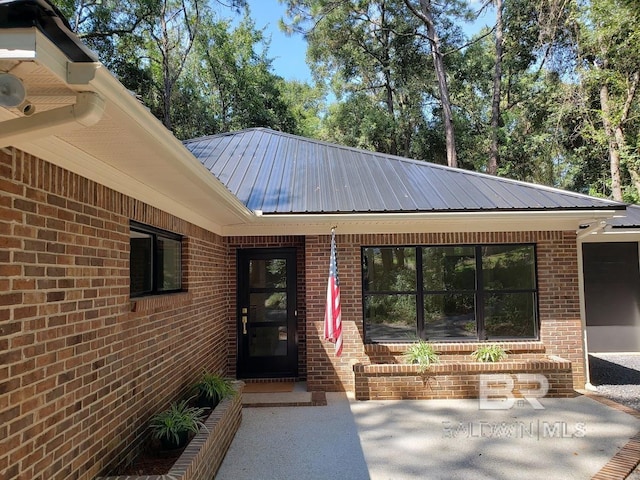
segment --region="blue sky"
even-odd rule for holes
[[[305,61],[306,49],[306,43],[300,34],[288,36],[279,29],[279,19],[285,16],[286,7],[275,0],[249,0],[251,15],[255,22],[257,28],[261,29],[266,27],[266,35],[271,37],[271,42],[269,50],[269,57],[273,58],[273,69],[276,74],[288,80],[311,81],[310,71]]]
[[[285,16],[286,7],[277,0],[248,0],[252,16],[258,29],[266,28],[265,34],[271,37],[271,43],[269,49],[269,57],[273,59],[273,72],[288,80],[297,80],[311,82],[311,74],[305,60],[306,50],[306,43],[302,36],[298,34],[288,36],[279,29],[279,19]],[[486,14],[467,28],[467,34],[477,31],[486,24],[492,22],[493,14]],[[471,5],[479,5],[477,1],[471,0]]]

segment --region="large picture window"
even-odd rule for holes
[[[131,222],[130,231],[130,297],[175,292],[181,290],[182,264],[181,250],[182,244],[182,236],[134,222]]]
[[[430,340],[459,340],[532,339],[538,336],[536,270],[534,245],[506,245],[423,246],[415,247],[366,247],[362,249],[363,275],[363,307],[366,340],[371,342],[406,341],[419,337]]]

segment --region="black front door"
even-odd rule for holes
[[[237,319],[238,337],[238,378],[273,377],[297,377],[296,292],[296,253],[294,248],[282,248],[280,249],[251,249],[238,251]]]

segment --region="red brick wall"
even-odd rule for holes
[[[426,372],[420,372],[416,365],[365,365],[359,364],[354,367],[355,379],[355,398],[359,400],[446,399],[480,398],[480,375],[507,375],[514,383],[512,393],[514,397],[520,398],[526,390],[539,393],[541,387],[539,383],[528,379],[518,378],[519,374],[543,375],[548,383],[548,390],[540,393],[545,397],[573,397],[577,395],[572,386],[571,364],[567,361],[541,360],[508,360],[497,363],[442,363],[430,366]]]
[[[398,234],[374,235],[337,235],[338,265],[341,287],[342,312],[344,343],[342,356],[336,359],[332,345],[321,340],[330,248],[330,236],[306,236],[307,313],[308,383],[310,389],[354,391],[353,364],[371,362],[364,348],[363,316],[362,311],[361,245],[487,244],[494,243],[535,243],[537,247],[540,329],[540,337],[548,354],[557,355],[571,361],[574,373],[573,380],[575,388],[583,388],[585,383],[579,300],[578,269],[576,238],[574,232],[509,232],[503,233]]]
[[[149,416],[183,392],[203,369],[226,372],[228,355],[227,315],[229,310],[228,255],[222,238],[124,195],[18,151],[0,151],[0,478],[43,479],[91,479],[124,458],[143,437]],[[187,292],[129,301],[129,225],[131,219],[185,235],[184,252],[184,281]]]

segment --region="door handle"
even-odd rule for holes
[[[242,316],[243,331],[243,335],[246,335],[247,333],[247,325],[248,317],[245,315]]]

